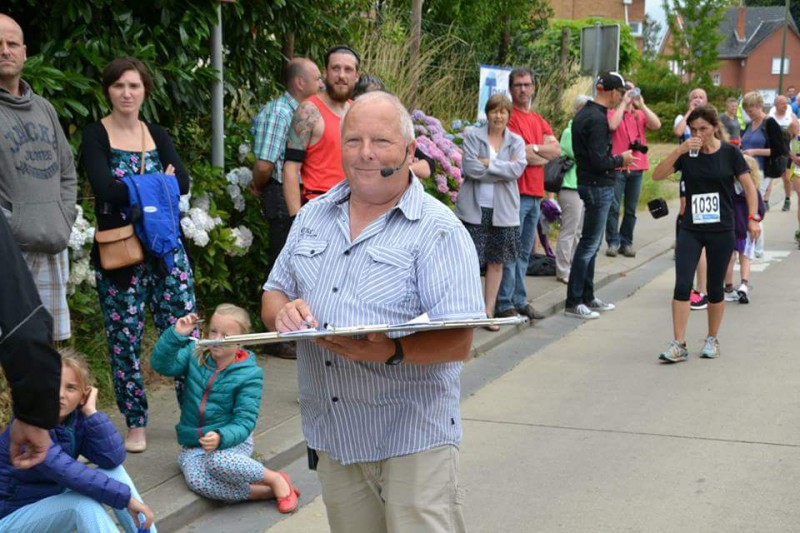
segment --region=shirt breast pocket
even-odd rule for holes
[[[359,283],[358,296],[360,300],[371,304],[382,305],[401,303],[412,296],[410,288],[414,258],[413,254],[402,249],[386,247],[372,247],[367,249],[369,260],[362,279]]]
[[[300,297],[307,296],[311,290],[315,287],[324,258],[324,253],[328,244],[325,240],[309,239],[299,241],[295,246],[292,258],[292,265],[294,269],[299,287],[299,291]]]

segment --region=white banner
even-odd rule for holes
[[[509,87],[509,75],[512,69],[508,67],[504,67],[481,64],[480,69],[478,112],[477,116],[478,120],[485,120],[486,117],[484,109],[487,102],[490,97],[495,94],[504,94],[510,98]]]

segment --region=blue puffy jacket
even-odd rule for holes
[[[131,495],[130,488],[125,484],[110,478],[103,473],[89,467],[77,460],[78,455],[82,455],[100,468],[111,469],[123,464],[126,455],[123,440],[106,414],[99,411],[87,418],[77,409],[64,423],[49,431],[52,443],[44,462],[28,470],[15,469],[11,464],[9,450],[9,427],[0,436],[0,519],[20,508],[69,489],[117,509],[124,509],[128,505]]]
[[[188,337],[176,333],[173,326],[162,334],[150,357],[151,367],[160,374],[173,377],[186,376],[182,402],[180,421],[175,427],[179,443],[184,446],[199,447],[199,438],[211,431],[217,431],[221,437],[219,449],[226,449],[242,443],[254,430],[260,407],[263,382],[263,371],[257,364],[255,356],[252,352],[241,349],[237,351],[235,361],[220,371],[210,356],[205,365],[200,365],[194,353],[194,342]]]

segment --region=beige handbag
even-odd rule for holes
[[[112,270],[135,265],[143,262],[144,258],[143,248],[135,232],[133,224],[128,225],[117,228],[102,231],[96,230],[95,239],[98,244],[98,250],[101,267],[106,270]],[[142,130],[142,150],[140,174],[144,174],[145,166],[145,135],[144,124],[140,122]]]
[[[132,224],[117,228],[101,231],[96,231],[95,238],[98,244],[100,263],[104,270],[113,270],[142,263],[144,259],[144,251]]]

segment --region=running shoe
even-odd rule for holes
[[[676,340],[672,340],[667,349],[659,355],[659,359],[667,363],[675,363],[685,361],[688,357],[688,351],[685,343],[682,343]]]
[[[615,309],[615,305],[610,303],[604,302],[598,298],[595,298],[594,300],[586,304],[589,309],[593,311],[601,312],[610,311]]]
[[[590,309],[584,304],[580,304],[574,307],[569,307],[565,308],[565,315],[576,318],[587,320],[599,318],[600,314],[597,312]]]
[[[785,212],[790,210],[790,204],[791,206],[790,198],[786,197],[785,199],[781,210]]]
[[[737,292],[738,298],[739,303],[744,304],[749,304],[749,288],[746,283],[742,283],[738,288],[736,292]]]
[[[702,293],[692,290],[690,297],[690,304],[691,310],[702,310],[707,309],[708,305],[708,301],[706,295]]]
[[[738,302],[739,300],[739,295],[737,291],[735,289],[731,288],[730,290],[726,289],[725,292],[725,301],[730,302]]]
[[[706,358],[711,359],[716,358],[720,356],[720,349],[719,342],[716,337],[708,336],[705,340],[700,356],[702,358]]]
[[[636,251],[631,247],[633,246],[629,245],[626,244],[619,247],[619,253],[626,257],[630,258],[634,258],[636,255]]]
[[[609,245],[606,251],[606,256],[609,257],[617,257],[618,255],[619,247],[615,245]]]

